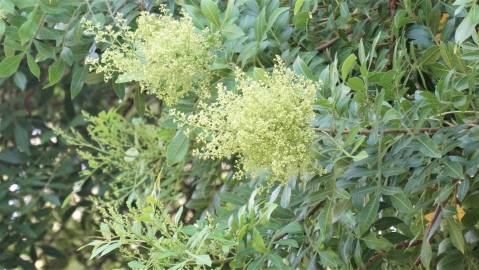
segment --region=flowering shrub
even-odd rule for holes
[[[230,158],[237,155],[244,170],[249,173],[255,174],[261,169],[270,169],[272,177],[286,183],[287,178],[309,168],[311,161],[311,152],[314,136],[314,132],[310,125],[314,115],[313,106],[319,85],[301,76],[296,75],[293,71],[285,67],[281,60],[277,58],[277,62],[271,74],[263,74],[262,78],[253,79],[237,69],[236,76],[236,92],[227,90],[223,85],[218,85],[218,99],[214,104],[200,103],[200,109],[196,114],[187,116],[180,114],[180,119],[192,126],[200,129],[197,139],[198,143],[205,144],[195,152],[203,158]]]
[[[479,102],[476,76],[478,61],[476,1],[412,0],[408,1],[300,0],[293,1],[215,0],[167,1],[171,12],[154,15],[161,1],[95,0],[72,6],[72,1],[35,1],[1,0],[0,33],[5,56],[0,62],[0,268],[11,269],[205,269],[451,269],[477,269],[479,240]],[[78,246],[86,243],[90,227],[99,229],[98,237],[81,253],[75,253]],[[86,29],[91,35],[80,36],[80,17],[87,17]],[[84,61],[87,53],[93,70],[101,73],[89,73]],[[85,118],[74,117],[82,108],[90,112]],[[61,126],[75,129],[70,133],[61,132]],[[63,139],[77,150],[74,155]],[[114,93],[101,91],[113,87]],[[91,251],[90,261],[83,256]]]
[[[164,11],[161,15],[142,13],[137,20],[137,29],[133,30],[128,26],[122,16],[117,16],[117,29],[110,25],[104,28],[98,27],[90,21],[84,22],[87,33],[94,34],[97,42],[106,44],[107,47],[100,58],[89,58],[88,62],[91,66],[91,70],[104,74],[105,81],[117,77],[116,82],[138,82],[144,92],[155,95],[169,105],[175,104],[181,98],[191,91],[200,95],[205,94],[206,88],[213,77],[207,66],[212,63],[215,44],[215,39],[207,29],[200,31],[194,27],[190,17],[185,15],[178,19],[173,18]]]

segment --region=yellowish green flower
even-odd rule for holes
[[[116,18],[117,27],[108,26],[102,29],[90,22],[85,22],[86,32],[96,35],[96,42],[105,43],[109,46],[101,55],[100,59],[88,59],[91,69],[103,74],[106,81],[118,76],[117,82],[138,82],[142,90],[163,100],[169,105],[175,104],[181,98],[186,95],[189,91],[194,90],[199,95],[203,95],[207,90],[207,86],[211,78],[211,73],[208,69],[208,65],[213,61],[213,53],[216,43],[214,36],[206,30],[201,31],[195,28],[190,17],[185,14],[179,19],[174,18],[163,11],[162,15],[143,13],[137,19],[137,30],[132,30],[121,16]]]
[[[308,168],[311,164],[311,147],[314,137],[314,132],[310,125],[314,114],[313,105],[319,84],[297,75],[291,70],[284,67],[283,63],[279,59],[277,64],[274,68],[272,74],[265,74],[262,80],[254,80],[237,70],[236,82],[238,93],[229,91],[222,85],[218,85],[218,100],[213,104],[200,103],[200,110],[197,114],[186,116],[178,113],[180,120],[200,129],[197,139],[204,146],[196,150],[196,154],[203,158],[228,158],[237,155],[245,172],[255,175],[260,170],[265,168],[269,169],[274,179],[284,182],[290,177]]]

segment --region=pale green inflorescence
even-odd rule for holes
[[[125,197],[143,188],[159,184],[163,181],[170,181],[169,177],[176,179],[177,170],[173,168],[167,171],[164,169],[166,146],[165,129],[158,128],[156,124],[148,124],[146,118],[135,118],[130,121],[125,118],[114,110],[100,112],[96,117],[84,113],[85,119],[89,122],[87,129],[90,140],[85,139],[78,131],[72,130],[70,134],[57,130],[58,134],[62,136],[71,145],[76,146],[79,157],[83,160],[88,162],[88,169],[82,170],[81,174],[86,178],[92,177],[97,172],[111,176],[111,200]],[[162,186],[161,192],[165,194],[173,193],[176,187],[172,183],[167,187]]]
[[[174,18],[163,11],[162,15],[143,13],[137,19],[138,28],[134,31],[126,24],[124,19],[120,16],[116,18],[118,27],[116,31],[111,25],[101,29],[90,22],[84,22],[87,33],[95,34],[97,43],[106,43],[108,46],[99,59],[88,59],[91,69],[104,74],[105,80],[109,80],[118,75],[117,82],[129,82],[134,81],[138,82],[142,90],[161,99],[168,105],[174,104],[189,92],[193,90],[200,96],[209,94],[207,88],[212,75],[207,66],[213,61],[213,52],[216,47],[216,37],[207,30],[201,31],[195,28],[190,17],[185,14],[179,19]]]
[[[320,85],[295,74],[292,70],[285,68],[283,63],[279,59],[277,64],[274,68],[271,75],[266,75],[262,80],[254,80],[238,70],[236,78],[238,93],[230,92],[223,85],[218,85],[218,100],[213,104],[200,103],[200,111],[196,114],[187,116],[179,114],[179,120],[201,129],[196,140],[204,146],[194,152],[203,158],[229,158],[237,154],[244,171],[256,175],[261,169],[268,168],[273,178],[284,183],[290,177],[310,167],[311,163],[311,147],[314,137],[314,132],[310,124],[314,116],[313,105],[315,101],[316,92]]]

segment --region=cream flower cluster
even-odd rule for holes
[[[189,92],[193,90],[200,95],[205,94],[211,75],[208,66],[213,61],[213,52],[216,45],[216,38],[206,30],[200,31],[195,28],[190,17],[185,14],[179,19],[174,18],[163,11],[162,15],[143,13],[137,19],[137,29],[133,31],[121,16],[116,18],[118,28],[110,26],[103,28],[97,26],[90,22],[84,22],[87,33],[95,34],[97,42],[106,43],[108,46],[99,59],[88,59],[91,69],[104,74],[105,80],[110,80],[118,74],[118,82],[127,82],[134,81],[138,82],[142,90],[150,94],[154,94],[168,105],[174,104]]]
[[[238,93],[230,92],[223,85],[218,85],[218,100],[213,104],[201,103],[199,113],[187,116],[179,115],[180,119],[192,126],[201,128],[197,140],[204,146],[196,150],[196,154],[205,159],[213,158],[229,158],[235,154],[239,157],[243,170],[254,175],[262,169],[269,168],[272,178],[284,182],[290,177],[305,169],[311,165],[310,151],[314,136],[314,132],[310,125],[314,114],[312,108],[319,85],[313,82],[295,74],[292,70],[285,68],[283,63],[279,60],[271,75],[264,75],[263,79],[255,80],[237,70],[236,82]]]

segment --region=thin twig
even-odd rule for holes
[[[400,243],[393,248],[396,250],[400,250],[405,249],[419,245],[422,243],[422,240],[417,240],[410,242],[411,241],[407,241]],[[374,262],[385,255],[386,255],[386,252],[378,252],[369,259],[367,265],[368,269],[372,266]]]
[[[411,133],[434,133],[444,128],[452,128],[460,126],[465,126],[466,129],[474,127],[479,124],[479,119],[468,123],[453,126],[449,127],[441,127],[421,128],[417,129],[413,128],[392,128],[386,129],[381,133],[388,134]],[[339,133],[339,131],[335,129],[327,128],[313,128],[315,131],[333,134]],[[375,131],[371,129],[362,129],[357,134],[368,135]],[[341,133],[346,134],[350,134],[352,130],[348,129],[344,129]]]
[[[323,44],[317,47],[316,50],[316,51],[320,52],[330,47],[331,46],[340,38],[339,35],[338,35],[333,38],[327,41]],[[353,34],[353,30],[351,29],[345,34],[349,37]],[[366,17],[365,22],[367,22],[371,19]]]
[[[426,241],[429,242],[431,241],[432,235],[433,234],[429,235],[433,226],[437,221],[441,215],[442,210],[442,206],[440,203],[436,208],[433,217],[431,221],[428,225],[424,235]],[[415,264],[416,266],[420,264],[420,255],[418,255],[416,259]]]
[[[451,114],[475,114],[479,115],[479,111],[469,111],[453,110],[455,111],[450,111],[441,113],[435,116],[443,116]]]
[[[333,45],[339,38],[339,36],[337,36],[329,40],[323,44],[317,47],[316,50],[319,52],[326,49],[327,48]]]
[[[397,0],[389,0],[389,8],[390,16],[393,20],[396,12],[397,4]]]

